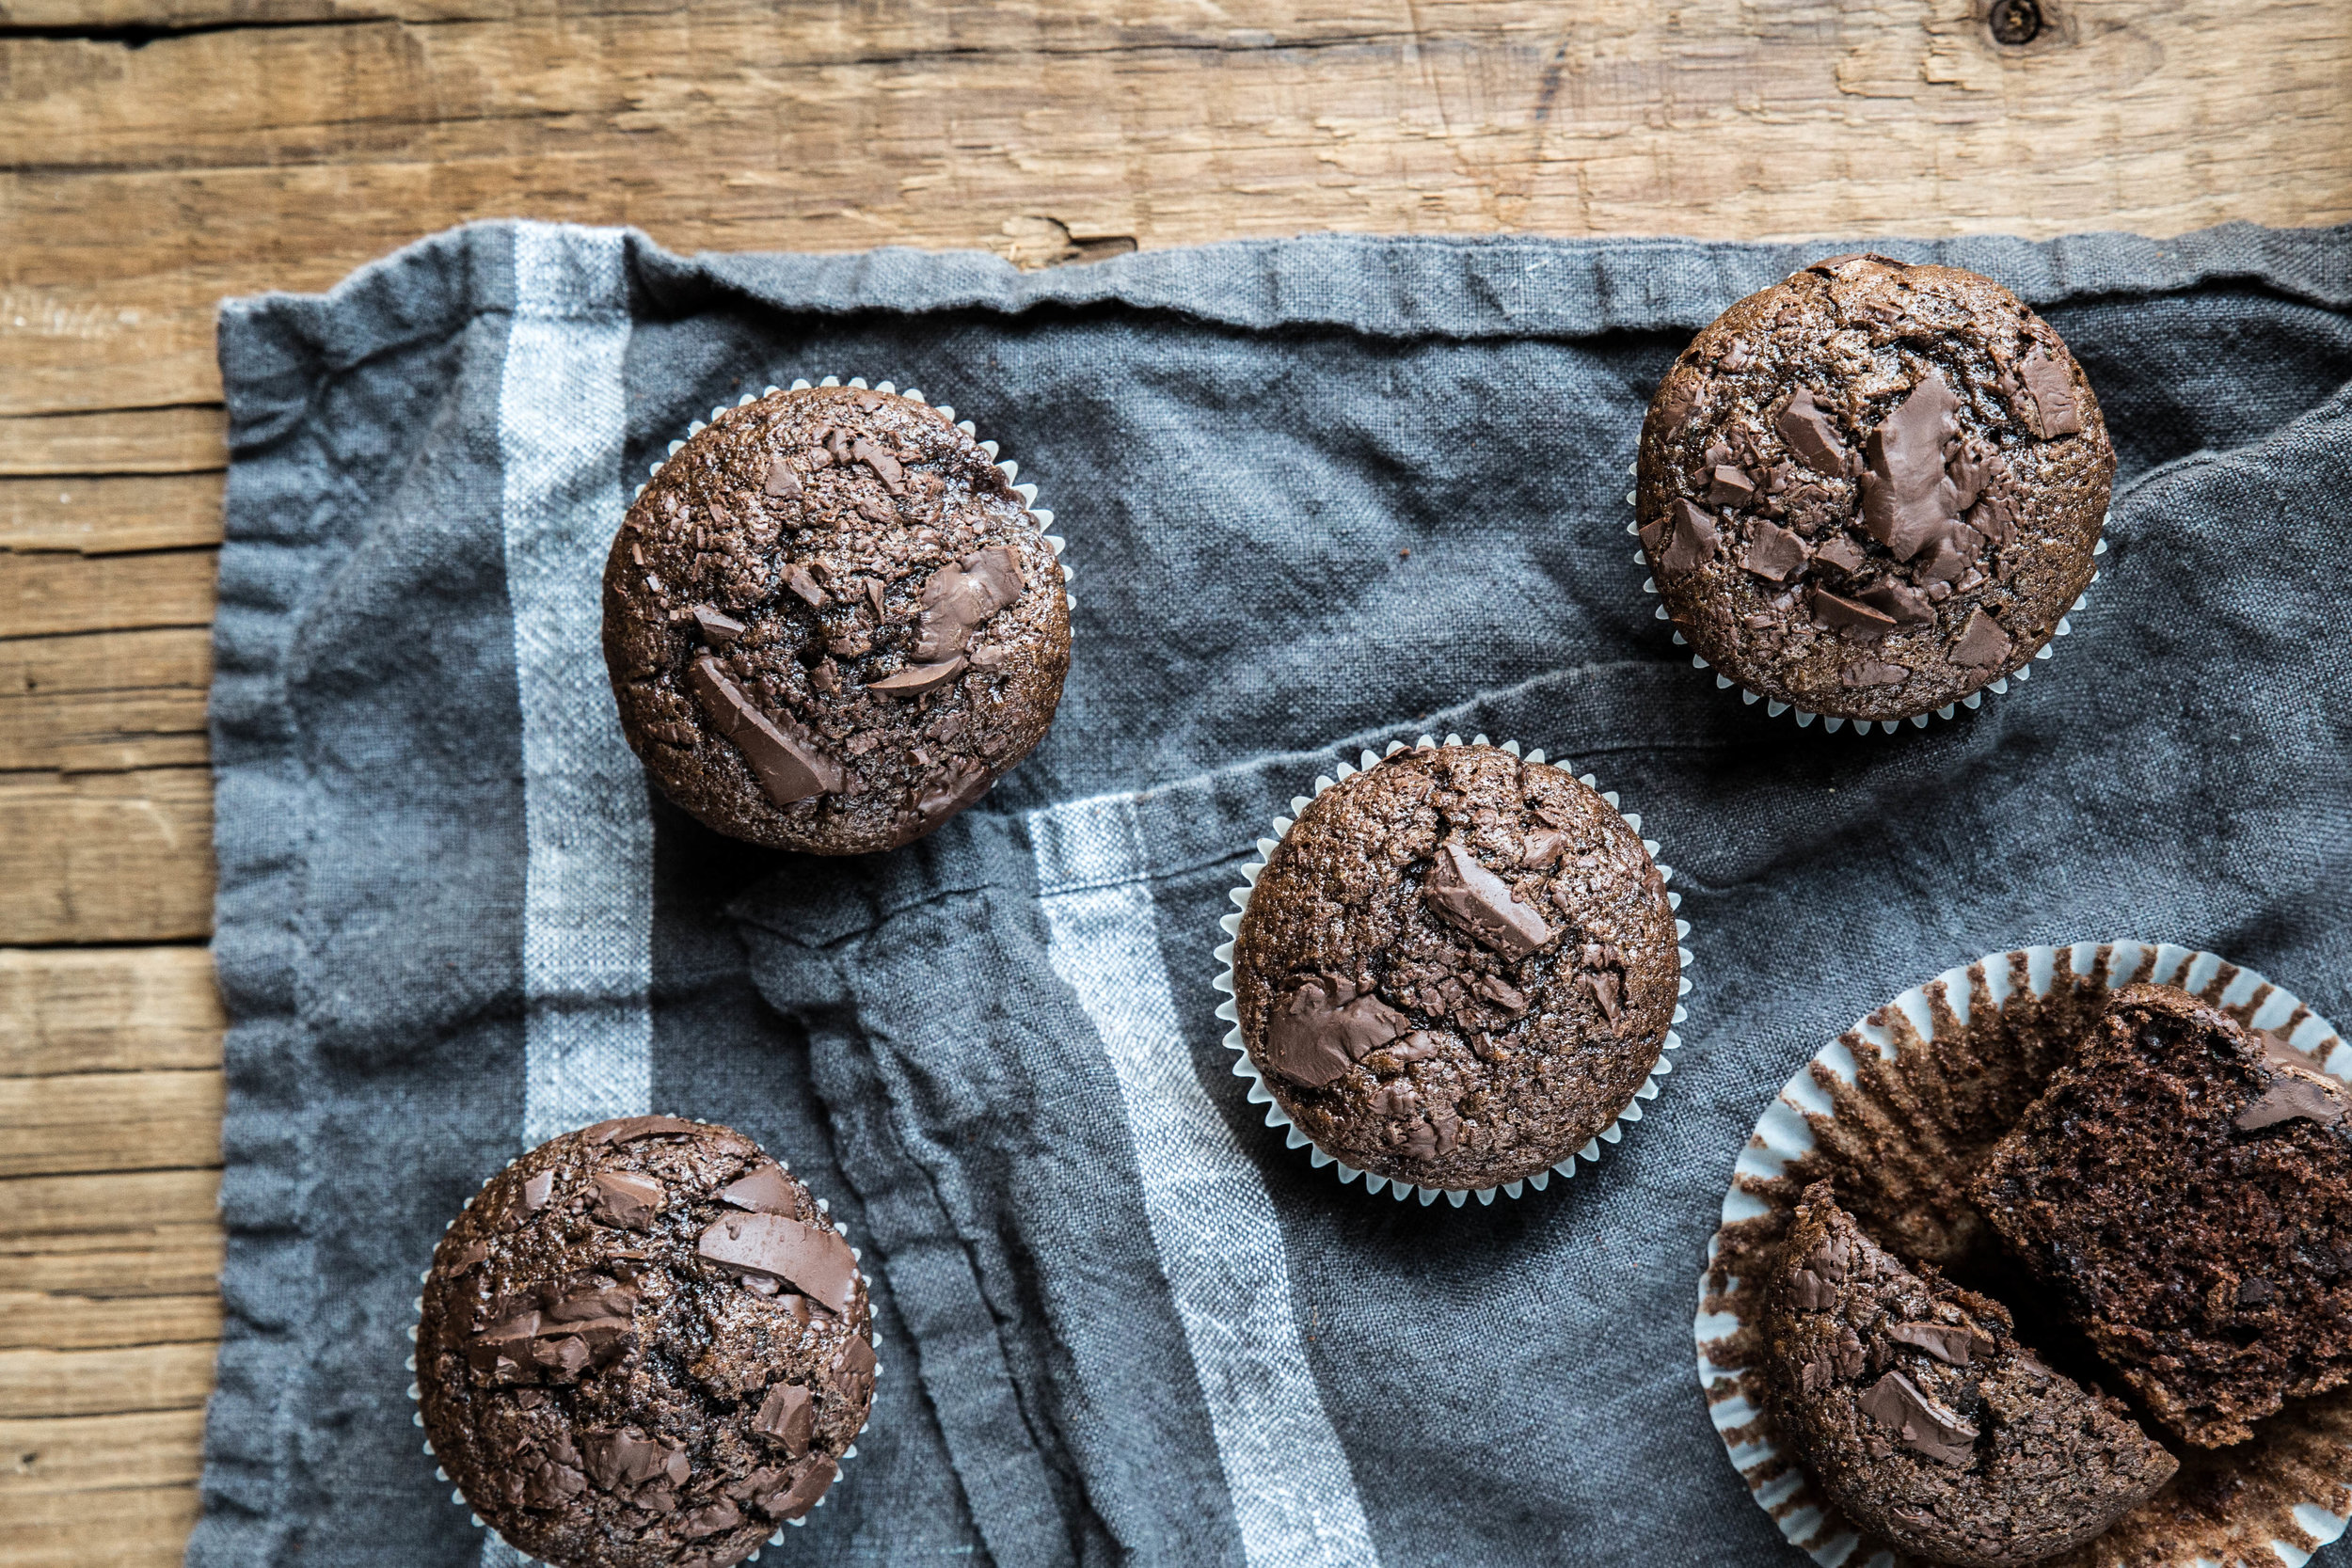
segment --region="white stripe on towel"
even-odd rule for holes
[[[1179,1029],[1148,882],[1149,863],[1131,796],[1075,800],[1027,816],[1054,969],[1073,988],[1102,1039],[1118,1082],[1140,1175],[1149,1227],[1196,1367],[1248,1568],[1378,1568],[1348,1462],[1305,1358],[1281,1235],[1268,1191],[1200,1083]]]
[[[643,773],[621,734],[601,653],[601,567],[623,510],[623,362],[630,333],[621,231],[519,222],[514,229],[515,304],[499,399],[504,547],[520,706],[528,856],[522,947],[526,1069],[520,1144],[525,1149],[575,1126],[649,1110],[652,830]],[[483,1568],[510,1568],[529,1560],[491,1534],[484,1543]]]

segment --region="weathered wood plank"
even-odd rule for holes
[[[61,550],[94,555],[219,545],[222,535],[222,481],[216,473],[200,472],[184,474],[17,478],[0,479],[0,550]]]
[[[120,949],[0,950],[0,1077],[144,1069],[218,1068],[226,1014],[214,980],[210,952],[200,946]],[[0,1240],[43,1210],[48,1198],[17,1183],[0,1183]],[[151,1195],[135,1206],[142,1212],[151,1212]]]
[[[81,393],[65,401],[37,404],[20,401],[0,405],[2,411],[45,406],[86,411],[24,414],[0,419],[0,476],[71,476],[121,474],[170,474],[218,470],[226,467],[226,415],[217,403],[125,408],[119,404],[125,388],[104,386],[115,367],[103,363],[103,344],[115,339],[111,329],[98,328],[82,352],[81,364],[88,384]],[[19,262],[33,260],[21,252],[25,241],[0,219],[1,243],[20,249]],[[14,369],[22,345],[0,341],[0,363]],[[25,372],[39,379],[36,356],[24,354]],[[137,341],[135,327],[119,328],[124,340]],[[151,370],[143,354],[135,363]]]
[[[12,1513],[20,1501],[35,1494],[113,1493],[129,1488],[193,1485],[200,1470],[202,1413],[200,1408],[109,1416],[0,1420],[0,1506]],[[111,1509],[111,1499],[95,1505],[84,1498],[84,1507],[102,1513]],[[84,1563],[117,1560],[93,1555],[81,1559]],[[0,1563],[8,1560],[7,1544],[0,1544]]]
[[[0,774],[0,885],[11,891],[0,903],[0,944],[37,944],[107,942],[161,942],[202,938],[210,933],[213,879],[210,777],[203,768],[182,768],[72,775]]]
[[[211,633],[207,626],[0,640],[0,772],[50,769],[86,772],[196,766],[207,761],[206,702],[211,671]],[[97,616],[100,606],[80,612]]]
[[[18,1349],[78,1350],[177,1343],[215,1344],[220,1337],[222,1307],[217,1291],[202,1294],[98,1296],[0,1291],[0,1351]]]
[[[199,1224],[157,1225],[145,1233],[113,1230],[98,1235],[52,1234],[0,1249],[0,1289],[64,1294],[126,1293],[134,1291],[156,1295],[191,1294],[215,1288],[224,1252],[224,1237],[216,1219]]]
[[[94,1416],[200,1407],[210,1391],[215,1346],[201,1342],[77,1351],[24,1350],[0,1351],[0,1408],[17,1418],[59,1416]]]
[[[8,1528],[0,1534],[0,1568],[87,1568],[96,1563],[111,1568],[177,1568],[200,1510],[200,1497],[194,1484],[128,1488],[108,1493],[100,1508],[90,1497],[72,1493],[31,1493],[8,1498]]]
[[[218,552],[212,547],[139,553],[87,556],[76,553],[0,551],[0,624],[14,637],[163,626],[205,627],[215,614]]]
[[[219,1175],[216,1169],[184,1168],[155,1171],[20,1177],[0,1180],[0,1255],[17,1252],[76,1252],[146,1244],[177,1247],[187,1244],[178,1227],[215,1227]],[[56,1285],[42,1288],[89,1292],[90,1287]],[[142,1276],[135,1282],[144,1291],[153,1283]],[[15,1288],[33,1289],[19,1279]],[[11,1287],[1,1277],[0,1289]]]
[[[208,353],[213,303],[222,293],[322,286],[365,258],[454,220],[512,212],[641,225],[677,248],[980,245],[1047,261],[1041,224],[1152,246],[1316,228],[1423,232],[1692,233],[1721,237],[2122,227],[2163,234],[2232,217],[2300,224],[2352,218],[2351,24],[2332,0],[2210,0],[2155,10],[2133,0],[2079,0],[2047,39],[2013,51],[1991,42],[1974,0],[1820,0],[1760,8],[1734,0],[1605,0],[1568,8],[1531,0],[1300,0],[1249,29],[1132,0],[1111,11],[936,0],[877,30],[836,9],[715,4],[631,12],[234,31],[121,44],[21,39],[6,44],[19,137],[0,177],[0,238],[23,329],[0,337],[0,409],[101,407],[135,385],[141,401],[217,396]]]
[[[218,1165],[224,1076],[219,1071],[183,1070],[0,1079],[0,1177]]]

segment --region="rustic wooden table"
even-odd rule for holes
[[[0,1567],[176,1561],[196,1513],[200,1424],[218,1328],[216,1192],[223,1015],[208,965],[212,878],[204,710],[223,455],[213,309],[222,294],[325,287],[367,258],[461,219],[514,214],[638,224],[673,248],[985,246],[1027,266],[1082,262],[1127,249],[1311,230],[1752,237],[2128,229],[2163,235],[2234,217],[2291,226],[2352,220],[2352,6],[2334,0],[2042,0],[2039,36],[2000,42],[2021,0],[0,0]]]

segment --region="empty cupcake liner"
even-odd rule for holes
[[[839,1457],[834,1481],[805,1514],[786,1523],[792,1528],[805,1527],[817,1510],[824,1507],[846,1474],[847,1461],[858,1455],[857,1445],[852,1441]],[[416,1352],[412,1349],[403,1364],[413,1377],[405,1391],[412,1404],[412,1425],[421,1429],[424,1427]],[[470,1524],[504,1544],[504,1538],[488,1526],[480,1513],[474,1511],[461,1490],[453,1488],[449,1497],[452,1504],[468,1509]],[[879,1350],[883,1337],[870,1322],[870,1284],[862,1268],[862,1250],[852,1245],[850,1249],[853,1261],[861,1265],[857,1272],[860,1283],[868,1285],[869,1317],[867,1335],[869,1345]],[[412,1308],[419,1316],[419,1322],[408,1325],[405,1333],[413,1346],[419,1338],[423,1302],[421,1294],[412,1302]],[[846,1225],[831,1216],[828,1199],[818,1197],[817,1208],[846,1240],[848,1233]],[[435,1480],[446,1484],[453,1481],[445,1467],[436,1464]],[[877,1386],[876,1399],[884,1369],[878,1357],[872,1374]],[[769,1544],[781,1544],[785,1527],[780,1527],[769,1537]],[[429,1437],[421,1445],[421,1453],[428,1458],[437,1457]],[[871,1425],[872,1408],[869,1403],[866,1420],[859,1429],[860,1435]],[[430,1280],[430,1267],[418,1275],[421,1286]],[[776,1165],[789,1175],[789,1162],[777,1158]],[[485,1178],[476,1196],[497,1178]],[[745,1560],[756,1561],[762,1553],[755,1549]],[[455,1215],[444,1224],[444,1232],[453,1227]],[[511,1169],[522,1156],[518,1155],[502,1168]],[[702,1118],[675,1118],[695,1120],[698,1125],[709,1125]],[[474,1200],[469,1197],[465,1210],[469,1211]]]
[[[1731,1462],[1787,1540],[1825,1568],[1896,1568],[1895,1551],[1863,1533],[1819,1493],[1800,1460],[1778,1449],[1765,1403],[1761,1368],[1742,1365],[1735,1342],[1756,1304],[1735,1275],[1715,1291],[1709,1279],[1733,1227],[1785,1210],[1789,1200],[1759,1190],[1818,1145],[1817,1128],[1837,1118],[1827,1078],[1851,1088],[1864,1053],[1889,1062],[1953,1041],[1982,1008],[2004,1013],[2022,994],[2043,1000],[2069,987],[2092,1009],[2107,992],[2141,981],[2177,986],[2224,1007],[2250,1027],[2278,1031],[2322,1070],[2352,1077],[2352,1052],[2330,1023],[2262,974],[2208,953],[2172,944],[2120,941],[2035,947],[1988,955],[1904,991],[1822,1049],[1790,1077],[1756,1122],[1737,1164],[1702,1275],[1694,1328],[1699,1383]],[[2304,1456],[2325,1455],[2324,1465],[2293,1467],[2297,1480],[2316,1476],[2324,1492],[2263,1517],[2238,1496],[2228,1506],[2249,1509],[2249,1516],[2217,1519],[2215,1538],[2172,1544],[2173,1526],[2163,1535],[2171,1557],[2129,1557],[2133,1568],[2213,1568],[2216,1563],[2279,1562],[2299,1568],[2316,1549],[2343,1536],[2352,1509],[2352,1449],[2334,1437],[2312,1441]],[[2119,1568],[2094,1543],[2066,1560]]]
[[[1311,795],[1293,798],[1290,816],[1272,818],[1273,836],[1257,841],[1258,860],[1242,870],[1243,884],[1230,892],[1237,911],[1221,917],[1220,926],[1228,939],[1213,950],[1221,969],[1212,984],[1228,998],[1216,1008],[1216,1017],[1232,1023],[1223,1043],[1236,1054],[1232,1074],[1249,1081],[1248,1101],[1266,1106],[1265,1126],[1285,1129],[1289,1148],[1309,1148],[1314,1167],[1332,1165],[1343,1186],[1361,1178],[1369,1196],[1387,1191],[1399,1202],[1415,1194],[1425,1207],[1442,1196],[1458,1209],[1473,1195],[1482,1205],[1491,1204],[1498,1191],[1516,1200],[1525,1189],[1545,1190],[1552,1175],[1573,1177],[1579,1162],[1598,1163],[1604,1146],[1620,1142],[1626,1123],[1644,1120],[1643,1103],[1659,1096],[1661,1079],[1673,1072],[1670,1053],[1681,1047],[1682,1037],[1670,1026],[1652,1070],[1607,1127],[1579,1149],[1542,1172],[1496,1187],[1463,1189],[1419,1186],[1353,1167],[1314,1143],[1292,1121],[1248,1052],[1238,1020],[1233,953],[1244,911],[1273,851],[1311,800],[1359,771],[1375,767],[1383,758],[1366,749],[1355,768],[1342,761],[1333,774],[1316,777]],[[1693,956],[1686,945],[1691,927],[1677,914],[1675,921],[1680,975],[1671,1024],[1684,1023],[1689,1013],[1679,999],[1691,993]],[[1498,748],[1535,764],[1547,760],[1542,750],[1522,752],[1518,741],[1508,741]],[[1674,868],[1656,861],[1660,845],[1645,837],[1642,843],[1665,881],[1672,882]],[[1620,809],[1617,794],[1601,790],[1594,775],[1583,774],[1579,782],[1598,792],[1612,809]],[[1638,835],[1643,829],[1640,815],[1619,811]],[[1435,749],[1440,742],[1424,734],[1414,743],[1418,749]],[[1668,892],[1669,908],[1678,912],[1681,895]],[[1406,750],[1404,741],[1391,741],[1386,755]],[[1483,733],[1470,739],[1473,746],[1493,745]],[[1463,745],[1459,735],[1448,735],[1444,746]]]
[[[849,377],[847,387],[899,396],[914,404],[931,406],[976,442],[1002,471],[1022,500],[1058,562],[1066,547],[1066,540],[1052,531],[1056,514],[1036,504],[1039,492],[1035,483],[1015,483],[1020,466],[1013,460],[996,461],[1000,449],[996,441],[980,439],[972,420],[957,420],[952,405],[930,404],[922,391],[912,388],[901,389],[889,379],[869,385],[865,377]],[[787,390],[799,391],[817,387],[837,387],[845,384],[839,376],[828,375],[814,383],[804,378],[794,380],[788,388],[769,385],[759,393],[743,393],[735,404],[715,405],[707,420],[691,421],[685,437],[670,441],[663,457],[650,465],[649,475],[659,475],[668,459],[683,449],[687,439],[764,397]],[[1061,565],[1067,608],[1074,611],[1077,603],[1067,588],[1074,578],[1070,566]],[[643,497],[648,485],[640,483],[633,497]]]
[[[1931,719],[1950,720],[1959,708],[1978,709],[1988,694],[2006,694],[2011,684],[2028,681],[2034,663],[2050,659],[2058,639],[2071,634],[2071,616],[2085,610],[2089,597],[2087,588],[2061,616],[2053,635],[2019,668],[1954,702],[1908,718],[1908,723],[1916,728],[1927,728]],[[1858,734],[1869,734],[1876,728],[1892,735],[1907,721],[1851,720],[1836,716],[1822,716],[1751,690],[1719,671],[1714,675],[1718,689],[1738,689],[1745,705],[1765,702],[1770,718],[1790,713],[1799,728],[1809,726],[1820,717],[1823,734],[1835,734],[1851,723]],[[2107,553],[2104,531],[2111,518],[2111,511],[2102,519],[2102,537],[2093,545],[2093,557]],[[1661,596],[1654,575],[1644,578],[1643,592],[1653,597]],[[1705,657],[1693,652],[1690,657],[1694,669],[1705,670],[1712,668]],[[1633,555],[1634,564],[1650,569],[1646,552],[1638,548]],[[1662,602],[1654,607],[1654,619],[1672,620]],[[1639,538],[1639,519],[1629,519],[1625,531]],[[1677,646],[1689,646],[1682,630],[1675,629],[1672,640]],[[1638,505],[1636,490],[1629,490],[1624,497],[1629,509]],[[2090,581],[2095,584],[2102,573],[2095,568]],[[1638,462],[1629,472],[1638,477]]]

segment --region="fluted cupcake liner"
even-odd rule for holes
[[[1342,761],[1333,774],[1315,778],[1311,795],[1293,798],[1290,816],[1272,819],[1273,836],[1257,841],[1258,860],[1242,871],[1243,884],[1230,892],[1237,911],[1220,918],[1227,938],[1212,954],[1222,967],[1212,984],[1228,998],[1217,1006],[1215,1016],[1232,1023],[1223,1043],[1235,1053],[1234,1075],[1249,1081],[1248,1101],[1266,1106],[1265,1125],[1285,1130],[1289,1148],[1310,1149],[1314,1167],[1332,1166],[1343,1186],[1360,1178],[1369,1196],[1388,1191],[1398,1202],[1415,1195],[1425,1207],[1442,1196],[1458,1209],[1474,1195],[1481,1204],[1491,1204],[1498,1192],[1516,1200],[1527,1189],[1544,1191],[1552,1176],[1573,1177],[1580,1162],[1598,1163],[1604,1147],[1622,1140],[1625,1124],[1644,1119],[1643,1102],[1655,1100],[1673,1065],[1669,1054],[1684,1042],[1671,1026],[1650,1072],[1607,1127],[1580,1148],[1544,1171],[1500,1186],[1458,1189],[1420,1186],[1355,1168],[1307,1137],[1282,1107],[1248,1053],[1238,1020],[1233,954],[1243,913],[1271,855],[1311,800],[1359,771],[1377,765],[1383,758],[1366,749],[1355,768]],[[1691,925],[1678,917],[1681,895],[1670,891],[1667,895],[1675,919],[1680,976],[1672,1024],[1683,1024],[1689,1014],[1680,998],[1691,994],[1693,956],[1686,945]],[[1640,835],[1641,816],[1622,811],[1615,792],[1604,791],[1589,772],[1579,781],[1593,790]],[[1507,741],[1498,748],[1534,763],[1547,761],[1541,749],[1523,752],[1518,741]],[[1660,845],[1645,837],[1642,843],[1666,882],[1673,880],[1673,868],[1656,860]],[[1424,734],[1414,744],[1420,749],[1434,749],[1441,743]],[[1386,755],[1406,750],[1405,741],[1391,741]],[[1493,745],[1483,733],[1469,742],[1476,747]],[[1444,746],[1463,745],[1459,735],[1448,735]]]
[[[1717,670],[1714,682],[1719,689],[1738,689],[1745,705],[1766,703],[1769,717],[1789,714],[1800,728],[1808,727],[1820,717],[1824,734],[1835,734],[1851,723],[1858,734],[1869,734],[1876,728],[1891,735],[1905,723],[1925,729],[1931,719],[1950,720],[1959,708],[1978,709],[1987,695],[2006,694],[2011,684],[2028,681],[2034,663],[2051,658],[2058,639],[2071,634],[2071,615],[2083,611],[2089,601],[2088,587],[2060,617],[2052,637],[2017,669],[1954,702],[1903,720],[1871,721],[1820,715],[1751,690]],[[1651,597],[1661,597],[1654,575],[1645,577],[1641,589]],[[2093,557],[2107,553],[2104,532],[2112,512],[2102,519],[2102,537],[2093,545]],[[1712,668],[1704,657],[1692,652],[1690,657],[1693,669],[1708,670]],[[1647,552],[1638,548],[1632,557],[1635,564],[1649,570]],[[1662,602],[1654,607],[1654,619],[1672,620]],[[1639,517],[1627,521],[1626,532],[1639,538]],[[1638,505],[1637,491],[1628,490],[1624,500],[1629,509]],[[1689,646],[1683,632],[1677,628],[1672,634],[1676,646]],[[2090,583],[2098,582],[2101,572],[2094,568]],[[1638,463],[1630,471],[1638,475]]]
[[[1015,483],[1020,466],[1013,460],[998,461],[999,446],[994,440],[981,439],[972,420],[957,420],[952,405],[930,404],[923,391],[911,388],[903,389],[888,379],[870,385],[864,376],[850,377],[847,387],[899,396],[914,404],[932,407],[979,446],[1005,476],[1014,492],[1021,496],[1026,509],[1059,564],[1067,540],[1054,533],[1055,513],[1037,505],[1038,486],[1029,483]],[[680,451],[692,436],[764,397],[781,392],[846,385],[840,377],[830,374],[814,383],[804,378],[795,379],[788,388],[769,385],[759,393],[743,393],[734,404],[720,404],[711,409],[708,419],[691,421],[685,437],[671,440],[662,458],[650,465],[649,477],[660,473],[669,458]],[[1067,564],[1061,564],[1067,608],[1074,611],[1077,603],[1068,590],[1074,575]],[[643,497],[648,485],[640,483],[633,497]]]
[[[1896,1553],[1849,1521],[1819,1490],[1797,1456],[1782,1450],[1766,1407],[1763,1367],[1749,1364],[1742,1337],[1756,1326],[1764,1280],[1715,1276],[1720,1258],[1756,1255],[1741,1230],[1793,1207],[1788,1166],[1820,1147],[1842,1097],[1873,1117],[1881,1139],[1915,1124],[1929,1097],[1906,1086],[1902,1106],[1872,1085],[1862,1064],[1914,1062],[1924,1076],[1988,1012],[2006,1020],[2012,1007],[2027,1022],[2046,1006],[2056,1018],[2095,1016],[2108,993],[2138,981],[2176,986],[2229,1010],[2249,1027],[2277,1031],[2319,1070],[2352,1074],[2352,1053],[2330,1023],[2264,975],[2205,952],[2171,944],[2120,941],[2031,947],[1989,955],[1903,991],[1816,1053],[1789,1078],[1762,1114],[1740,1153],[1701,1279],[1694,1328],[1699,1383],[1731,1463],[1788,1541],[1825,1568],[1895,1568]],[[2223,1504],[2197,1503],[2212,1519],[2212,1536],[2185,1540],[2172,1514],[2137,1528],[2138,1514],[2165,1504],[2169,1488],[2065,1560],[2096,1568],[2185,1568],[2215,1561],[2299,1564],[2344,1532],[2352,1496],[2352,1430],[2324,1396],[2269,1418],[2272,1431],[2239,1448],[2214,1451],[2222,1461],[2234,1452],[2311,1496],[2293,1502],[2255,1497],[2278,1487],[2205,1488]],[[2163,1557],[2101,1555],[2102,1544],[2126,1530],[2162,1542]],[[2281,1432],[2277,1422],[2312,1421],[2310,1433]],[[1972,1060],[1954,1069],[1964,1075],[1982,1069]]]
[[[789,1528],[805,1527],[817,1510],[824,1507],[846,1476],[846,1462],[858,1455],[855,1442],[847,1445],[837,1463],[835,1481],[805,1514],[786,1522]],[[412,1404],[412,1425],[421,1429],[425,1425],[421,1406],[421,1384],[416,1379],[419,1365],[413,1349],[405,1359],[405,1369],[413,1375],[405,1392]],[[866,1338],[870,1346],[879,1350],[883,1336],[870,1322],[870,1284],[862,1268],[862,1249],[850,1247],[860,1285],[868,1287],[869,1317]],[[471,1506],[461,1490],[453,1488],[449,1498],[453,1505],[467,1509],[473,1527],[504,1541]],[[412,1310],[418,1314],[420,1322],[409,1323],[405,1333],[412,1345],[418,1340],[424,1303],[421,1294],[412,1301]],[[817,1208],[846,1240],[849,1234],[845,1224],[831,1216],[828,1199],[816,1197]],[[884,1368],[878,1356],[871,1374],[876,1382],[876,1399]],[[453,1481],[445,1467],[436,1464],[435,1480],[446,1484]],[[768,1544],[781,1544],[785,1527],[780,1527],[769,1537]],[[421,1444],[422,1456],[437,1458],[429,1437]],[[453,1227],[457,1216],[471,1209],[474,1199],[469,1199],[464,1212],[445,1222],[444,1232]],[[788,1176],[791,1168],[788,1162],[778,1157],[774,1164]],[[429,1282],[432,1273],[429,1267],[418,1275],[420,1285]],[[871,1424],[872,1409],[869,1403],[866,1421],[858,1429],[861,1435]],[[476,1196],[496,1180],[496,1174],[484,1180]],[[762,1553],[756,1549],[742,1560],[756,1561]],[[518,1154],[501,1169],[511,1169],[523,1157]],[[701,1118],[675,1117],[681,1120],[691,1119],[698,1125],[710,1125]]]

